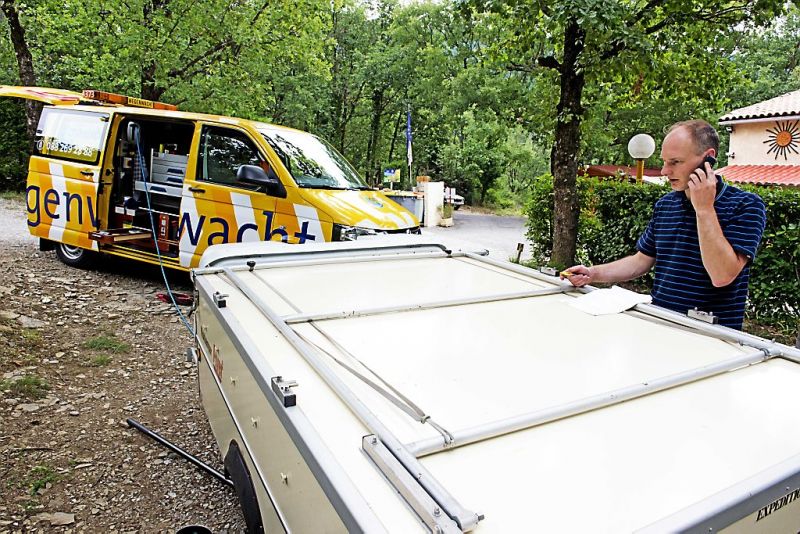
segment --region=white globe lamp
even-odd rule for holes
[[[650,135],[642,133],[634,136],[629,140],[628,147],[629,154],[637,161],[637,173],[636,177],[637,183],[641,183],[644,172],[644,161],[654,153],[655,149],[655,141]]]

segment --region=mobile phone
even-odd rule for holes
[[[710,155],[708,155],[704,157],[704,158],[700,168],[704,170],[705,166],[705,163],[709,163],[712,169],[716,165],[717,161],[715,157]]]

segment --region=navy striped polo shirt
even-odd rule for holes
[[[758,195],[743,191],[728,184],[718,177],[717,194],[714,205],[722,232],[735,251],[746,255],[750,260],[733,282],[725,287],[714,287],[709,276],[702,263],[694,208],[684,192],[672,191],[656,202],[654,212],[647,228],[637,242],[637,249],[644,254],[655,258],[655,279],[651,295],[654,304],[683,313],[695,307],[702,311],[710,312],[719,317],[719,324],[740,330],[743,323],[751,265],[759,245],[766,222],[765,205]]]

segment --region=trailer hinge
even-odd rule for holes
[[[706,312],[699,310],[695,307],[694,309],[689,309],[687,312],[687,316],[691,318],[699,320],[711,324],[718,324],[718,316],[716,316],[711,312]]]
[[[284,407],[291,407],[296,405],[296,394],[290,389],[298,385],[296,381],[292,380],[284,380],[282,376],[271,377],[271,386],[273,391],[282,403]]]

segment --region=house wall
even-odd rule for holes
[[[768,121],[741,123],[728,126],[733,129],[730,134],[730,145],[728,159],[728,165],[800,165],[800,121],[794,120],[785,120],[777,121]],[[781,151],[773,148],[779,140],[782,144],[789,143],[785,150]]]

